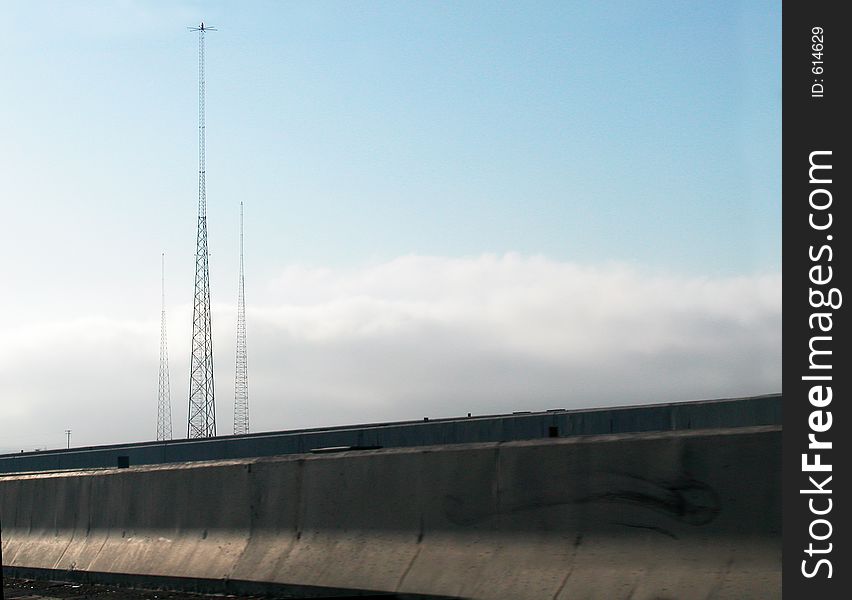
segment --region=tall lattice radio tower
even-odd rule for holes
[[[172,440],[172,422],[168,357],[165,301],[164,286],[164,253],[161,257],[161,329],[158,398],[157,429],[156,440]]]
[[[245,308],[244,273],[243,232],[243,203],[240,202],[240,250],[237,327],[235,383],[234,428],[234,435],[249,433],[248,377],[247,362]]]
[[[196,253],[192,343],[190,374],[188,423],[187,438],[200,438],[216,436],[213,360],[213,348],[211,315],[206,206],[206,176],[205,155],[206,151],[205,128],[205,93],[204,48],[205,32],[216,30],[202,23],[197,27],[188,28],[199,34],[199,116],[198,121],[199,151],[197,245]]]

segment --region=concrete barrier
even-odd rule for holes
[[[618,435],[310,455],[0,477],[0,513],[3,525],[3,561],[13,569],[41,569],[48,573],[132,577],[167,585],[182,581],[228,582],[230,592],[265,584],[306,596],[361,591],[482,599],[738,599],[780,598],[781,536],[780,488],[781,436],[778,426],[692,432]]]
[[[754,397],[570,410],[557,409],[534,413],[520,413],[346,426],[198,439],[185,439],[19,453],[0,455],[0,473],[12,473],[70,469],[113,468],[122,458],[134,466],[180,462],[245,458],[309,452],[313,449],[334,446],[378,446],[386,448],[530,440],[554,436],[558,437],[696,429],[782,425],[783,400],[780,393]]]

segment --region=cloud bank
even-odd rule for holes
[[[252,431],[413,418],[685,400],[766,393],[781,390],[781,279],[779,274],[721,277],[694,277],[651,271],[629,264],[582,265],[508,253],[460,258],[409,256],[357,269],[289,267],[273,279],[248,289],[248,353]],[[155,429],[159,322],[155,318],[118,320],[92,316],[52,323],[23,324],[3,330],[0,345],[0,445],[1,449],[62,446],[64,429],[72,428],[74,445],[152,439]],[[232,432],[235,306],[216,303],[214,311],[218,433]],[[185,436],[190,306],[170,310],[169,326],[175,437]]]

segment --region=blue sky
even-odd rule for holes
[[[626,259],[687,272],[736,273],[777,269],[780,261],[780,8],[777,2],[674,2],[396,3],[89,3],[4,4],[4,93],[0,105],[11,188],[46,212],[96,224],[110,244],[128,241],[144,255],[151,237],[175,251],[184,248],[194,206],[196,69],[194,36],[183,29],[200,15],[221,29],[208,37],[208,153],[212,244],[232,240],[237,204],[244,199],[258,257],[323,264],[391,258],[408,252],[452,255],[513,250],[575,260]],[[23,206],[12,210],[25,217],[33,215]]]
[[[7,2],[0,5],[0,121],[1,276],[16,292],[2,303],[7,327],[99,318],[139,322],[139,332],[159,310],[159,253],[167,252],[167,297],[178,312],[191,298],[196,198],[197,42],[185,28],[203,19],[220,30],[207,36],[208,199],[213,296],[226,313],[235,298],[239,203],[245,201],[248,306],[280,306],[305,290],[280,289],[282,273],[365,271],[410,256],[465,260],[510,254],[594,267],[616,263],[656,276],[733,281],[777,275],[780,270],[780,2],[671,2]],[[171,335],[183,340],[187,324],[179,321]],[[216,325],[228,340],[232,323]]]

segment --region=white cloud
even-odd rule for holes
[[[691,277],[648,271],[627,264],[583,265],[509,254],[458,258],[407,256],[382,264],[347,270],[289,267],[277,279],[249,289],[248,336],[252,429],[262,430],[421,417],[680,400],[764,393],[781,390],[781,280],[778,274],[730,277]],[[0,355],[0,446],[62,445],[64,428],[74,428],[75,444],[149,439],[154,431],[159,324],[154,320],[124,321],[92,317],[54,324],[24,324],[2,332]],[[214,305],[218,424],[220,433],[230,433],[233,390],[234,306]],[[175,433],[185,431],[189,306],[171,312],[169,325]]]

